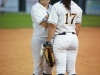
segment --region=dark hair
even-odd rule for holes
[[[39,1],[40,3],[40,0]]]
[[[65,8],[68,8],[66,9],[71,10],[70,6],[71,2],[71,0],[62,0],[62,2],[65,6]]]

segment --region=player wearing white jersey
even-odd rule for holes
[[[50,24],[49,30],[48,33],[48,37],[46,43],[49,44],[50,44],[50,42],[53,36],[54,36],[53,49],[54,54],[55,58],[56,68],[56,74],[59,75],[65,75],[65,74],[67,71],[68,75],[76,75],[75,66],[76,59],[78,50],[78,38],[79,30],[81,25],[82,13],[82,9],[74,2],[70,0],[62,0],[54,4],[51,10],[51,12],[49,16],[48,21]]]
[[[43,43],[45,43],[47,35],[48,31],[47,33],[47,26],[48,28],[47,24],[48,26],[47,21],[48,14],[49,14],[51,9],[51,5],[49,4],[50,0],[39,0],[39,2],[32,6],[31,11],[31,15],[33,23],[33,28],[34,28],[32,40],[31,44],[32,48],[32,53],[34,60],[33,58],[34,62],[34,68],[33,75],[53,75],[51,74],[52,72],[52,67],[49,67],[45,61],[44,63],[44,58],[42,49]]]

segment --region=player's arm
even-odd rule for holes
[[[78,36],[81,25],[80,23],[76,23],[76,30],[75,28],[76,32],[77,37]]]
[[[45,28],[49,27],[48,26],[47,20],[45,20],[41,22],[40,25]]]
[[[40,24],[42,27],[47,28],[48,26],[47,20],[48,20],[49,15],[47,15],[47,17],[46,15],[44,19]]]
[[[56,29],[56,25],[52,24],[50,24],[49,27],[47,40],[48,42],[51,41],[52,38],[54,34]]]
[[[48,26],[47,20],[48,20],[48,15],[47,16],[44,16],[44,14],[41,12],[41,10],[38,9],[36,7],[32,7],[32,9],[31,9],[31,16],[33,21],[34,21],[43,27],[42,27],[47,28]],[[41,13],[40,12],[41,12]]]
[[[57,25],[58,21],[58,17],[57,10],[55,6],[56,5],[54,5],[51,10],[51,12],[48,19],[49,27],[48,34],[47,41],[51,41],[52,38],[55,32]]]
[[[77,37],[79,35],[79,31],[81,26],[82,16],[82,10],[80,8],[79,11],[77,15],[76,26],[76,30],[75,28],[76,32]]]

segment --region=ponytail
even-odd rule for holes
[[[65,6],[65,8],[68,8],[66,9],[71,10],[70,3],[71,5],[71,0],[62,0],[62,2]]]

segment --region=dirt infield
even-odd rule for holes
[[[33,30],[31,29],[0,29],[0,75],[32,75],[33,63],[31,52],[31,49],[30,44]],[[81,28],[79,36],[79,41],[80,45],[79,46],[79,50],[77,59],[76,66],[77,75],[100,75],[100,28]],[[55,68],[53,74],[54,75],[55,75]]]

